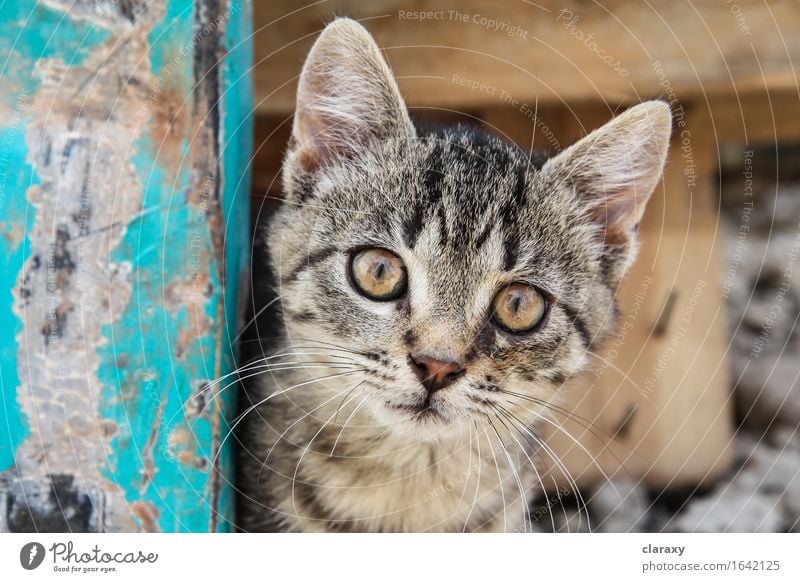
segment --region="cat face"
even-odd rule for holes
[[[324,31],[309,55],[301,77],[293,133],[284,168],[285,204],[270,227],[269,242],[289,343],[313,340],[352,360],[365,370],[359,389],[376,421],[396,431],[428,439],[454,435],[479,418],[542,414],[564,380],[584,368],[588,354],[609,332],[614,319],[614,291],[634,256],[634,232],[663,168],[670,132],[669,107],[656,101],[635,107],[554,157],[533,156],[495,137],[465,127],[425,132],[413,126],[392,76],[375,43],[358,23],[338,19]]]

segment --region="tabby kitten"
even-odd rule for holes
[[[462,127],[425,132],[413,125],[389,68],[369,33],[354,21],[339,18],[324,30],[309,54],[300,78],[292,136],[283,170],[285,202],[265,233],[282,319],[280,344],[244,370],[259,377],[247,390],[241,472],[240,528],[249,531],[526,531],[529,492],[544,488],[535,458],[551,452],[538,436],[565,380],[586,368],[587,356],[612,330],[615,290],[635,254],[634,232],[663,168],[672,124],[668,106],[658,101],[635,106],[554,157],[531,155],[496,137]]]

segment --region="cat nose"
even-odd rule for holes
[[[465,370],[464,366],[457,362],[453,361],[442,361],[426,355],[419,354],[409,356],[409,363],[423,385],[427,390],[431,394],[449,385],[459,377],[464,374]]]

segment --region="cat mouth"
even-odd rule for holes
[[[444,420],[443,415],[431,404],[429,399],[418,404],[387,404],[388,407],[394,410],[401,411],[409,415],[415,420],[421,421],[424,420]]]

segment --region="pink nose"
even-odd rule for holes
[[[452,361],[443,361],[424,355],[410,355],[409,363],[423,385],[431,394],[447,386],[463,374],[466,369],[460,363]]]

